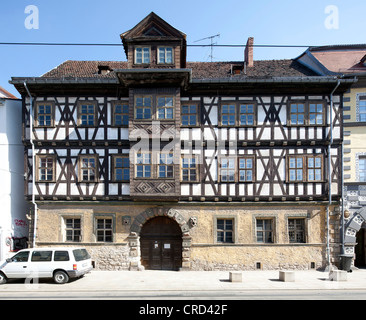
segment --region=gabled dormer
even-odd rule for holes
[[[139,68],[161,68],[176,69],[185,68],[186,64],[186,35],[173,27],[153,12],[144,19],[132,29],[120,35],[121,36],[128,62],[128,69]]]

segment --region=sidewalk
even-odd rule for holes
[[[118,291],[160,291],[177,291],[181,292],[186,291],[232,291],[287,290],[366,290],[366,270],[357,270],[347,274],[347,281],[341,282],[329,281],[329,273],[317,271],[295,271],[295,282],[285,282],[279,281],[279,271],[242,271],[242,283],[236,283],[229,282],[229,271],[189,271],[183,272],[161,271],[144,271],[140,272],[124,271],[93,271],[82,278],[63,285],[54,284],[52,280],[41,280],[36,284],[25,283],[24,280],[10,280],[6,285],[0,285],[0,296],[2,296],[7,292],[21,292],[37,290],[45,292],[69,292],[76,291],[80,292],[99,291],[109,292]]]

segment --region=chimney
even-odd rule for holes
[[[249,37],[247,41],[247,43],[245,49],[244,58],[245,66],[248,67],[252,67],[254,66],[253,59],[253,51],[254,39],[253,37]]]

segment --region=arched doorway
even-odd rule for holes
[[[166,216],[158,216],[149,220],[142,226],[140,234],[141,263],[147,270],[177,270],[182,267],[182,230],[176,221]]]

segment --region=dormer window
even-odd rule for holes
[[[135,49],[135,64],[150,64],[150,47],[138,47],[136,48]]]
[[[158,63],[161,64],[173,64],[173,48],[171,47],[159,47],[158,50]]]

